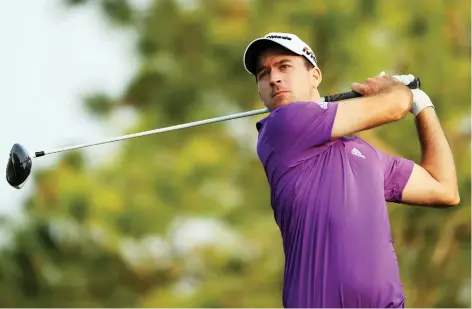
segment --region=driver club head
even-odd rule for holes
[[[30,174],[32,166],[32,160],[27,150],[22,145],[18,144],[14,144],[10,152],[9,158],[6,169],[6,178],[8,183],[13,187],[17,189],[21,189],[24,185]]]

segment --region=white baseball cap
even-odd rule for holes
[[[275,43],[295,53],[295,54],[303,56],[307,59],[317,68],[316,57],[309,45],[304,42],[296,35],[288,33],[272,32],[265,35],[264,37],[256,39],[249,44],[244,54],[243,58],[244,66],[247,71],[253,75],[256,75],[256,71],[257,59],[262,48],[266,46],[268,42],[269,43]]]

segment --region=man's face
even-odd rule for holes
[[[302,56],[295,55],[282,48],[268,49],[259,56],[256,74],[259,94],[265,106],[272,110],[277,107],[289,104],[295,101],[311,101],[319,99],[319,94],[317,88],[321,80],[321,74],[318,68],[308,69]]]

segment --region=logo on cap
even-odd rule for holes
[[[309,57],[316,63],[316,58],[314,54],[309,47],[305,46],[303,49],[303,53],[304,53]]]
[[[266,38],[273,39],[278,39],[291,40],[293,39],[287,36],[273,35],[269,35],[271,36],[267,36]]]

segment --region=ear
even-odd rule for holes
[[[315,68],[311,69],[311,75],[313,83],[313,87],[317,89],[320,84],[322,80],[322,74],[319,68],[317,67],[313,67]]]

